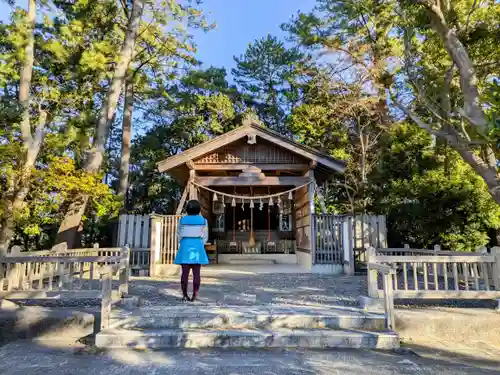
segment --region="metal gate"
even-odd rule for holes
[[[366,268],[366,247],[371,246],[378,248],[387,248],[387,239],[386,218],[382,215],[358,215],[354,216],[348,215],[327,215],[314,215],[315,247],[315,251],[314,264],[343,264],[346,257],[353,260],[353,270],[357,273],[363,273]]]

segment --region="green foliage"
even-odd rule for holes
[[[19,238],[26,243],[48,231],[61,220],[61,213],[75,194],[82,193],[91,197],[91,204],[82,223],[91,222],[95,230],[105,218],[116,214],[117,204],[109,186],[101,183],[103,175],[86,176],[81,169],[95,135],[96,120],[107,92],[110,80],[123,40],[128,17],[128,4],[109,0],[78,0],[70,3],[57,1],[38,3],[35,33],[35,58],[31,88],[32,129],[34,133],[41,109],[48,113],[43,143],[33,174],[30,190],[20,211],[15,213]],[[164,97],[168,86],[179,69],[195,63],[193,41],[187,32],[188,28],[212,29],[198,9],[199,2],[169,1],[157,3],[148,3],[136,46],[135,59],[131,65],[138,105],[158,97]],[[0,147],[1,191],[0,216],[9,203],[10,186],[16,186],[23,162],[23,151],[19,131],[19,106],[17,102],[19,87],[19,72],[26,42],[25,10],[16,7],[8,24],[0,24]],[[110,146],[105,182],[112,182],[109,177],[116,174],[113,163],[117,160]],[[209,108],[220,105],[207,101],[199,103]],[[38,239],[37,248],[41,240],[45,244],[51,242]]]
[[[52,245],[54,227],[61,221],[63,212],[60,208],[69,203],[67,198],[83,193],[89,195],[91,203],[88,212],[92,214],[94,220],[100,220],[117,216],[119,205],[110,187],[102,182],[102,176],[90,175],[77,169],[73,159],[67,156],[63,157],[49,157],[47,164],[35,170],[32,176],[32,187],[23,207],[16,217],[17,237],[14,242],[22,244],[26,247],[42,249]],[[84,222],[89,218],[85,217]]]
[[[232,71],[235,80],[245,95],[249,104],[255,108],[262,121],[275,130],[282,133],[286,133],[286,116],[298,103],[300,94],[298,81],[307,62],[304,54],[296,47],[286,48],[284,44],[275,37],[269,35],[264,38],[257,40],[249,45],[244,55],[233,58],[237,65]]]
[[[383,141],[387,147],[382,149],[379,166],[370,176],[372,200],[370,209],[376,212],[386,214],[388,218],[389,237],[395,246],[400,246],[405,243],[418,247],[429,248],[436,244],[440,244],[444,247],[458,251],[472,251],[481,246],[487,245],[489,241],[488,232],[490,228],[500,229],[500,209],[489,194],[486,185],[454,151],[443,147],[437,149],[432,146],[432,139],[426,132],[411,125],[402,124],[390,130]]]
[[[130,189],[127,199],[127,209],[143,213],[157,212],[165,214],[174,212],[177,203],[182,193],[181,188],[171,177],[158,173],[156,169],[156,163],[169,156],[174,155],[207,140],[212,137],[220,135],[240,125],[240,117],[244,106],[241,100],[241,94],[227,82],[225,69],[210,68],[206,70],[192,70],[168,88],[168,96],[156,99],[150,109],[145,116],[147,121],[156,124],[135,141],[132,150]]]

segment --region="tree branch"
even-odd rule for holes
[[[441,39],[449,55],[457,67],[460,77],[460,84],[464,98],[463,116],[469,120],[473,125],[477,127],[479,132],[485,135],[488,133],[488,124],[487,119],[479,101],[479,95],[477,85],[477,79],[474,67],[466,49],[459,39],[454,31],[448,27],[446,20],[438,4],[428,0],[413,0],[417,3],[424,5],[428,12],[431,18],[433,28]]]

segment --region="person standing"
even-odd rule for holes
[[[196,301],[201,283],[201,265],[207,265],[209,262],[204,246],[208,239],[208,224],[206,219],[200,214],[201,210],[200,203],[196,200],[189,200],[186,206],[186,210],[187,216],[183,216],[179,221],[178,230],[179,248],[173,264],[181,265],[182,270],[181,279],[182,301]],[[187,295],[189,274],[192,269],[193,273],[193,294],[191,298]]]

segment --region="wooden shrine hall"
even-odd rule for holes
[[[209,221],[210,235],[208,250],[215,250],[215,261],[219,263],[240,263],[261,261],[277,263],[298,264],[311,268],[314,239],[315,235],[313,225],[315,194],[321,199],[317,186],[331,179],[335,174],[344,172],[344,164],[316,150],[297,143],[263,126],[255,119],[247,118],[242,126],[158,163],[158,170],[169,174],[185,187],[182,197],[177,210],[177,215],[181,215],[187,199],[199,199],[202,209],[202,214]]]

